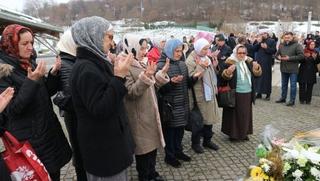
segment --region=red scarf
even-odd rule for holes
[[[30,60],[21,59],[21,58],[19,55],[19,49],[18,45],[19,41],[19,35],[20,31],[25,29],[26,30],[30,32],[33,36],[33,32],[29,28],[16,24],[11,24],[13,25],[8,25],[3,31],[0,43],[0,47],[2,50],[3,51],[10,56],[14,57],[18,59],[19,59],[20,66],[25,70],[27,71],[29,67],[32,67],[31,64]]]

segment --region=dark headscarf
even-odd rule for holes
[[[29,31],[33,36],[33,34],[32,30],[26,27],[16,24],[11,24],[13,25],[8,25],[4,30],[1,37],[0,46],[1,50],[7,54],[8,55],[16,58],[19,59],[20,63],[20,66],[25,70],[27,70],[30,66],[31,68],[31,64],[30,60],[25,60],[20,58],[19,53],[19,49],[18,45],[20,37],[19,38],[19,34],[22,30],[26,30]]]

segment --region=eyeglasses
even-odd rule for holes
[[[245,52],[238,52],[237,54],[241,55],[242,53],[244,55],[248,53]]]
[[[106,34],[110,40],[114,40],[113,39],[114,36],[111,34]]]

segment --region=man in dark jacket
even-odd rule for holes
[[[128,120],[124,104],[124,96],[128,93],[125,84],[125,77],[128,73],[132,60],[132,54],[128,55],[126,59],[121,58],[116,60],[114,67],[106,56],[108,53],[113,36],[112,25],[106,20],[100,17],[88,17],[80,20],[73,25],[71,29],[73,39],[78,47],[77,52],[76,62],[73,67],[70,78],[73,105],[78,121],[78,126],[77,131],[80,150],[83,160],[84,167],[89,181],[107,180],[111,179],[118,180],[127,180],[126,170],[133,163],[134,146],[133,139],[129,129]]]
[[[271,89],[272,85],[272,65],[273,57],[276,52],[276,44],[274,40],[269,37],[267,32],[264,32],[258,40],[258,43],[254,45],[254,51],[256,52],[254,60],[256,60],[260,65],[263,71],[262,70],[262,74],[256,81],[256,90],[257,94],[256,98],[258,99],[262,98],[262,94],[266,94],[266,100],[270,100]]]
[[[288,85],[289,78],[290,80],[290,100],[287,104],[287,106],[293,106],[295,103],[297,84],[297,80],[299,68],[299,63],[304,57],[303,51],[303,47],[298,42],[294,41],[292,32],[288,32],[284,34],[284,43],[280,45],[278,52],[276,54],[276,58],[281,61],[280,65],[281,77],[281,82],[282,88],[280,100],[279,98],[276,102],[277,103],[285,103],[286,101]]]
[[[218,66],[220,70],[224,67],[226,66],[225,62],[228,57],[232,54],[232,49],[227,45],[226,45],[224,36],[221,34],[217,34],[215,38],[216,45],[211,49],[212,52],[217,51],[219,52],[217,56],[218,62]],[[219,86],[220,82],[218,79],[218,84]],[[221,73],[220,71],[219,74]]]
[[[229,37],[228,38],[227,44],[231,49],[232,50],[235,48],[236,44],[236,38],[234,34],[235,33],[230,33]]]
[[[220,64],[220,62],[224,62],[232,53],[232,49],[227,45],[226,44],[224,36],[221,34],[219,35],[217,35],[215,41],[216,39],[216,45],[217,46],[213,47],[212,52],[217,51],[215,50],[219,50],[220,51],[217,57],[219,62]]]

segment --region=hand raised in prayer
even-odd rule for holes
[[[60,56],[57,56],[55,62],[55,63],[52,68],[50,72],[52,76],[53,75],[57,75],[57,74],[61,68],[61,64],[62,64]]]
[[[7,89],[3,91],[0,95],[0,113],[2,112],[9,103],[12,98],[14,94],[14,89],[10,87],[7,88]]]
[[[45,75],[46,71],[46,66],[45,62],[41,60],[41,62],[40,60],[35,70],[33,72],[31,68],[28,68],[28,72],[27,76],[30,80],[37,81]]]
[[[165,75],[167,73],[170,67],[170,59],[168,58],[166,58],[166,62],[163,68],[162,67],[162,71]]]
[[[157,67],[156,63],[152,61],[150,62],[149,62],[145,71],[145,75],[150,78],[151,77],[155,74]]]
[[[114,75],[119,77],[124,78],[129,72],[130,67],[133,60],[133,54],[131,53],[128,55],[124,56],[120,54],[121,55],[118,55],[115,61],[114,66]]]

